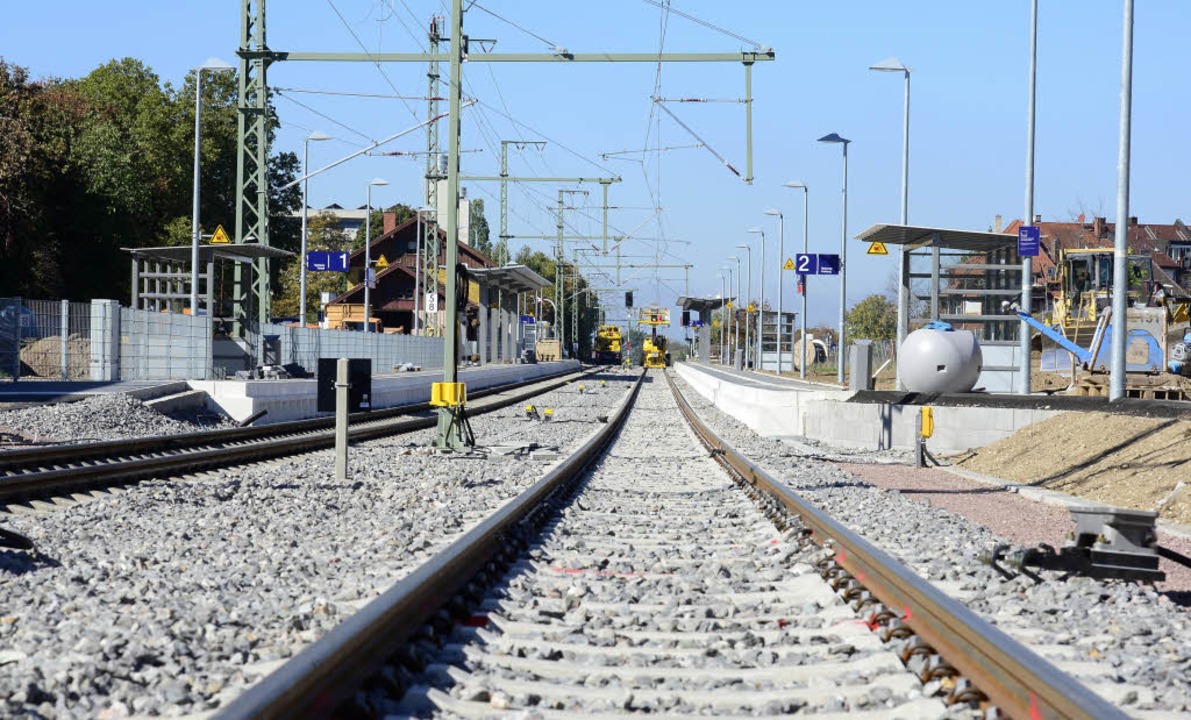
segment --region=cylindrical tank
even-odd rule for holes
[[[901,378],[907,390],[914,392],[947,393],[970,392],[975,385],[982,369],[982,353],[975,335],[969,331],[957,331],[944,323],[932,323],[931,325],[910,333],[900,347],[899,360]]]

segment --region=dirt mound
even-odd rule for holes
[[[23,344],[20,351],[20,359],[23,365],[22,374],[45,378],[60,378],[62,371],[61,355],[62,343],[60,336],[42,338]],[[66,344],[68,377],[72,379],[86,379],[90,374],[90,339],[76,334],[68,335]]]
[[[1111,505],[1144,510],[1157,510],[1163,519],[1182,524],[1191,524],[1191,438],[1191,421],[1156,419],[1098,413],[1065,413],[1024,428],[1011,436],[981,449],[973,456],[961,462],[959,467],[1012,481],[1039,486]]]

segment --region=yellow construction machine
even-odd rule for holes
[[[640,308],[638,312],[638,323],[650,327],[652,332],[643,340],[643,366],[647,369],[663,369],[670,365],[670,355],[668,351],[668,338],[664,335],[659,335],[657,329],[661,326],[670,326],[670,311],[666,308],[654,307]]]

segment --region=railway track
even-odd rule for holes
[[[878,717],[941,716],[969,706],[973,714],[993,706],[1013,717],[1120,717],[1119,711],[776,482],[705,427],[660,373],[648,374],[606,427],[536,484],[223,710],[226,718],[332,714],[349,697],[379,715],[484,717],[513,712],[549,719],[577,712],[617,715],[640,712],[679,716],[714,714],[775,715],[798,711]]]
[[[334,417],[287,422],[278,424],[124,440],[18,449],[0,453],[0,507],[42,498],[65,496],[152,477],[164,477],[280,457],[334,446]],[[431,408],[427,402],[351,415],[348,440],[358,442],[435,426],[436,416],[426,414]],[[585,370],[528,382],[496,387],[473,393],[468,408],[473,415],[499,409],[578,380],[595,371]]]

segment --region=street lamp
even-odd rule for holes
[[[422,271],[422,262],[421,255],[423,240],[422,222],[424,213],[434,213],[438,211],[433,207],[420,207],[417,211],[416,257],[414,299],[414,314],[412,334],[419,335],[423,324],[423,319],[421,315]]]
[[[837,382],[842,385],[844,381],[844,363],[843,358],[845,346],[846,296],[847,200],[847,153],[850,140],[842,137],[837,132],[819,138],[818,142],[841,144],[843,151],[842,213],[841,234],[840,277],[840,301],[838,335],[837,368]]]
[[[730,330],[735,330],[728,341],[728,351],[731,358],[731,363],[732,367],[736,368],[736,349],[732,348],[732,343],[736,343],[736,348],[740,348],[740,338],[735,337],[741,330],[740,325],[733,322],[736,320],[736,308],[731,306],[731,312],[724,321]],[[720,268],[724,273],[728,273],[728,292],[732,293],[732,270],[727,264]],[[740,300],[740,293],[736,292],[736,300]]]
[[[744,244],[739,244],[735,248],[744,249],[748,252],[748,265],[749,269],[748,276],[746,296],[751,298],[751,269],[752,265],[751,260],[751,246]],[[751,348],[750,337],[750,324],[746,323],[745,348]],[[747,367],[747,349],[746,352],[746,360],[745,364]],[[739,258],[737,257],[738,266],[739,268]]]
[[[721,327],[721,336],[720,361],[721,367],[724,363],[725,351],[725,326],[724,317],[726,317],[726,309],[725,305],[726,301],[725,282],[725,276],[721,273],[717,274],[721,281]]]
[[[743,274],[741,271],[741,262],[739,256],[728,256],[728,260],[735,260],[736,264],[736,294],[738,298],[743,297],[748,297],[749,295],[742,295],[741,290],[741,285]],[[745,349],[742,364],[742,369],[747,369],[748,363],[748,324],[746,321],[746,333],[744,347]],[[734,307],[734,317],[736,311]],[[749,270],[751,272],[751,266]]]
[[[212,57],[196,68],[195,97],[195,130],[193,182],[192,229],[192,262],[190,308],[193,317],[199,313],[198,302],[199,272],[199,247],[201,243],[201,236],[199,224],[200,202],[201,121],[201,105],[202,73],[205,69],[213,72],[234,70],[233,66],[217,58]],[[212,278],[208,278],[209,285]]]
[[[371,240],[370,231],[371,209],[371,194],[373,186],[380,186],[389,185],[388,181],[380,178],[376,178],[368,183],[367,190],[365,248],[364,279],[365,288],[364,317],[364,327],[366,333],[371,332],[370,321],[371,314],[370,289],[371,258],[370,251]]]
[[[299,323],[302,328],[306,327],[307,300],[307,259],[308,190],[309,168],[308,159],[309,145],[310,141],[323,141],[332,139],[330,135],[314,130],[304,141],[303,171],[305,175],[302,185],[302,202],[303,208],[302,215],[300,269],[300,298]]]
[[[901,72],[904,76],[903,166],[902,175],[900,224],[904,226],[908,224],[908,184],[910,97],[910,76],[911,70],[894,56],[871,66],[870,70],[882,72]],[[896,343],[899,350],[908,331],[909,316],[909,300],[904,255],[906,251],[904,244],[901,249],[898,265],[898,318],[896,332]],[[897,364],[897,389],[904,389],[901,377],[901,364]]]
[[[757,361],[763,366],[763,335],[764,297],[764,274],[763,269],[766,265],[766,251],[765,234],[762,228],[758,227],[748,228],[748,232],[761,235],[761,253],[760,262],[762,269],[759,280],[759,293],[758,316],[755,340],[756,346],[755,356]]]
[[[807,294],[809,289],[805,277],[801,277],[802,291],[801,334],[801,349],[800,378],[804,380],[806,376],[807,326]],[[808,255],[808,231],[809,187],[801,181],[788,181],[783,186],[794,189],[802,189],[804,193],[803,253]]]
[[[784,215],[780,210],[772,208],[763,211],[767,215],[779,217],[779,256],[777,265],[778,287],[778,308],[776,333],[777,349],[777,374],[780,378],[782,371],[782,351],[783,301],[782,266],[784,255]],[[764,275],[764,267],[761,271],[762,279]]]

